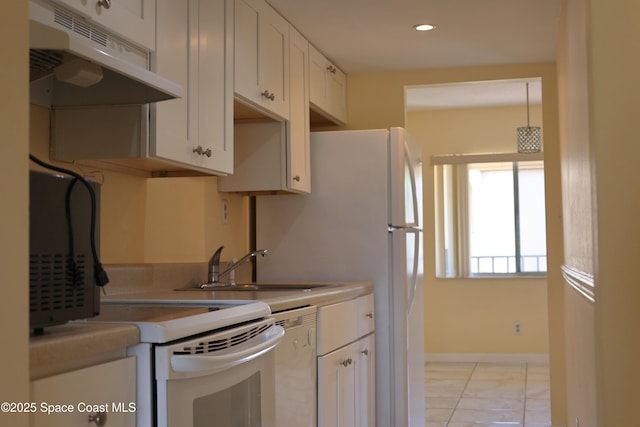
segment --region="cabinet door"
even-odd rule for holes
[[[349,427],[356,426],[356,404],[358,400],[356,385],[358,378],[357,368],[359,344],[355,342],[318,358],[318,427]]]
[[[289,23],[263,0],[236,0],[234,14],[235,29],[234,33],[235,69],[235,93],[241,101],[257,107],[270,114],[275,118],[287,120],[289,116]]]
[[[290,110],[288,142],[289,155],[288,160],[288,173],[287,180],[289,188],[298,192],[307,193],[311,192],[310,173],[310,141],[309,118],[309,45],[306,39],[291,27],[290,32]]]
[[[375,352],[375,335],[371,334],[358,341],[359,346],[357,367],[358,371],[357,390],[358,401],[356,406],[358,419],[356,425],[362,427],[375,427]]]
[[[110,427],[127,427],[134,426],[136,422],[136,372],[135,357],[127,358],[31,382],[31,402],[37,402],[38,410],[33,413],[32,427],[84,427],[95,424],[89,422],[89,416],[101,412],[107,413],[108,420],[106,425]],[[65,409],[74,409],[65,413],[59,410],[49,414],[41,409],[43,401],[48,405],[66,405]]]
[[[90,19],[107,30],[151,51],[155,50],[155,16],[156,0],[113,0],[109,3],[109,7],[102,6],[108,2],[97,0],[53,0],[58,3],[63,4],[86,18]]]
[[[182,85],[186,94],[184,98],[158,103],[152,106],[150,154],[155,157],[183,163],[209,173],[231,173],[233,169],[233,156],[232,95],[231,84],[225,84],[232,75],[230,68],[232,64],[230,40],[231,10],[224,0],[158,0],[157,12],[158,29],[157,52],[151,57],[154,71]]]
[[[310,103],[317,110],[334,122],[340,124],[346,123],[346,75],[333,64],[326,59],[316,48],[310,45]]]
[[[253,0],[235,0],[234,7],[234,72],[235,80],[234,85],[235,93],[249,100],[256,100],[260,91],[259,62],[259,35],[260,3]]]
[[[263,72],[261,87],[261,95],[266,91],[273,95],[273,100],[261,96],[261,100],[266,103],[267,107],[272,111],[284,119],[289,119],[289,23],[274,10],[265,3],[266,7],[261,17],[260,36],[261,45],[260,54],[260,62]]]
[[[346,90],[346,75],[340,70],[332,64],[329,64],[327,71],[327,83],[328,109],[330,114],[340,123],[346,123],[347,119],[347,108],[346,101],[347,97]]]
[[[326,58],[312,45],[309,45],[310,93],[310,103],[312,104],[321,110],[328,110],[327,93],[326,72],[327,62]]]

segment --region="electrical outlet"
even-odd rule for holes
[[[522,333],[522,323],[518,321],[516,321],[515,323],[514,321],[513,331],[514,335],[521,335]]]
[[[229,214],[228,209],[228,202],[226,199],[222,199],[221,202],[221,210],[222,224],[228,224],[228,218]]]

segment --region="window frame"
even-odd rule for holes
[[[512,174],[514,181],[514,217],[516,254],[515,258],[516,270],[522,269],[517,259],[522,258],[520,239],[520,214],[518,162],[540,161],[544,172],[544,159],[542,153],[499,153],[501,154],[438,156],[431,157],[434,168],[434,208],[436,278],[543,278],[547,276],[547,271],[531,271],[472,273],[470,251],[468,170],[467,165],[481,163],[500,163],[508,162],[512,164]],[[445,191],[447,184],[452,188],[450,192]],[[445,222],[448,215],[451,219]]]

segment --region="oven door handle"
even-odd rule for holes
[[[201,354],[197,355],[171,355],[171,366],[173,371],[183,373],[201,373],[206,374],[221,371],[252,360],[271,350],[282,341],[285,331],[280,325],[274,325],[263,333],[242,344],[230,349],[221,351],[214,355]]]

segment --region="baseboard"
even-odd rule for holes
[[[513,354],[491,353],[425,353],[424,358],[425,362],[473,362],[496,363],[549,363],[549,354]]]

